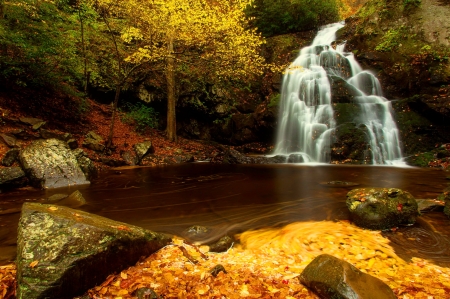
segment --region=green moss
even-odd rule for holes
[[[278,106],[280,102],[280,95],[279,93],[275,93],[271,95],[269,104],[268,105],[269,108]]]

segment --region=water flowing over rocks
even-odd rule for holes
[[[20,162],[24,171],[28,176],[32,184],[38,187],[45,188],[55,188],[73,185],[89,184],[89,182],[81,169],[75,156],[65,142],[55,139],[49,139],[47,140],[38,140],[33,142],[21,151],[19,155]]]
[[[327,254],[322,254],[315,258],[303,271],[300,276],[301,283],[311,289],[321,298],[325,299],[342,298],[387,299],[395,299],[397,297],[389,287],[382,280],[362,272],[349,263]]]
[[[133,265],[143,256],[148,256],[169,243],[171,239],[164,235],[81,211],[59,206],[30,203],[24,203],[18,230],[18,248],[17,267],[18,299],[51,298],[70,298],[81,295],[88,289],[103,282],[109,274],[120,271],[129,266]]]
[[[346,204],[351,214],[351,218],[354,223],[361,227],[376,230],[384,230],[389,229],[403,225],[410,225],[414,224],[419,213],[417,202],[410,193],[396,188],[361,188],[352,190],[347,195]]]

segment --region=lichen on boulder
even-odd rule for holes
[[[24,203],[18,230],[17,271],[18,294],[17,298],[27,299],[40,298],[70,298],[81,295],[87,290],[103,282],[109,274],[120,271],[134,264],[143,256],[148,256],[169,243],[171,239],[165,235],[153,232],[137,227],[66,207],[33,203]]]
[[[361,227],[376,230],[383,230],[388,229],[402,225],[410,225],[414,224],[418,215],[418,204],[412,195],[408,192],[395,188],[361,188],[348,191],[346,203],[351,215],[352,221],[357,225]]]
[[[24,171],[28,176],[32,184],[37,187],[46,188],[56,188],[74,185],[81,185],[90,183],[86,178],[79,165],[75,156],[65,142],[57,139],[49,139],[45,140],[39,140],[35,141],[21,151],[19,155],[20,162]]]

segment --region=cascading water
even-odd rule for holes
[[[333,48],[332,43],[336,40],[336,31],[343,27],[344,23],[337,23],[326,26],[319,31],[311,46],[303,48],[297,58],[288,68],[283,78],[280,106],[280,119],[275,150],[274,154],[289,156],[288,162],[315,162],[328,163],[331,159],[331,146],[333,142],[336,125],[334,114],[330,81],[346,80],[346,84],[351,86],[354,93],[353,102],[360,106],[360,114],[354,118],[355,122],[366,127],[367,143],[367,151],[371,164],[401,164],[402,156],[398,130],[392,116],[392,110],[390,101],[383,97],[381,87],[377,78],[368,71],[363,71],[352,54],[344,52],[345,43]]]

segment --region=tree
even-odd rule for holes
[[[167,138],[176,142],[176,114],[175,110],[177,99],[177,76],[180,72],[181,66],[188,68],[191,73],[203,78],[211,83],[223,81],[247,81],[263,72],[264,61],[260,54],[260,47],[264,41],[256,31],[248,28],[248,24],[244,12],[245,7],[250,4],[250,0],[149,0],[145,1],[131,0],[123,0],[116,8],[121,14],[126,15],[132,27],[122,33],[122,39],[128,43],[139,40],[140,44],[136,51],[130,54],[124,61],[137,65],[146,61],[153,66],[153,71],[162,70],[166,78],[167,98]],[[103,4],[112,3],[108,0],[102,0]]]

